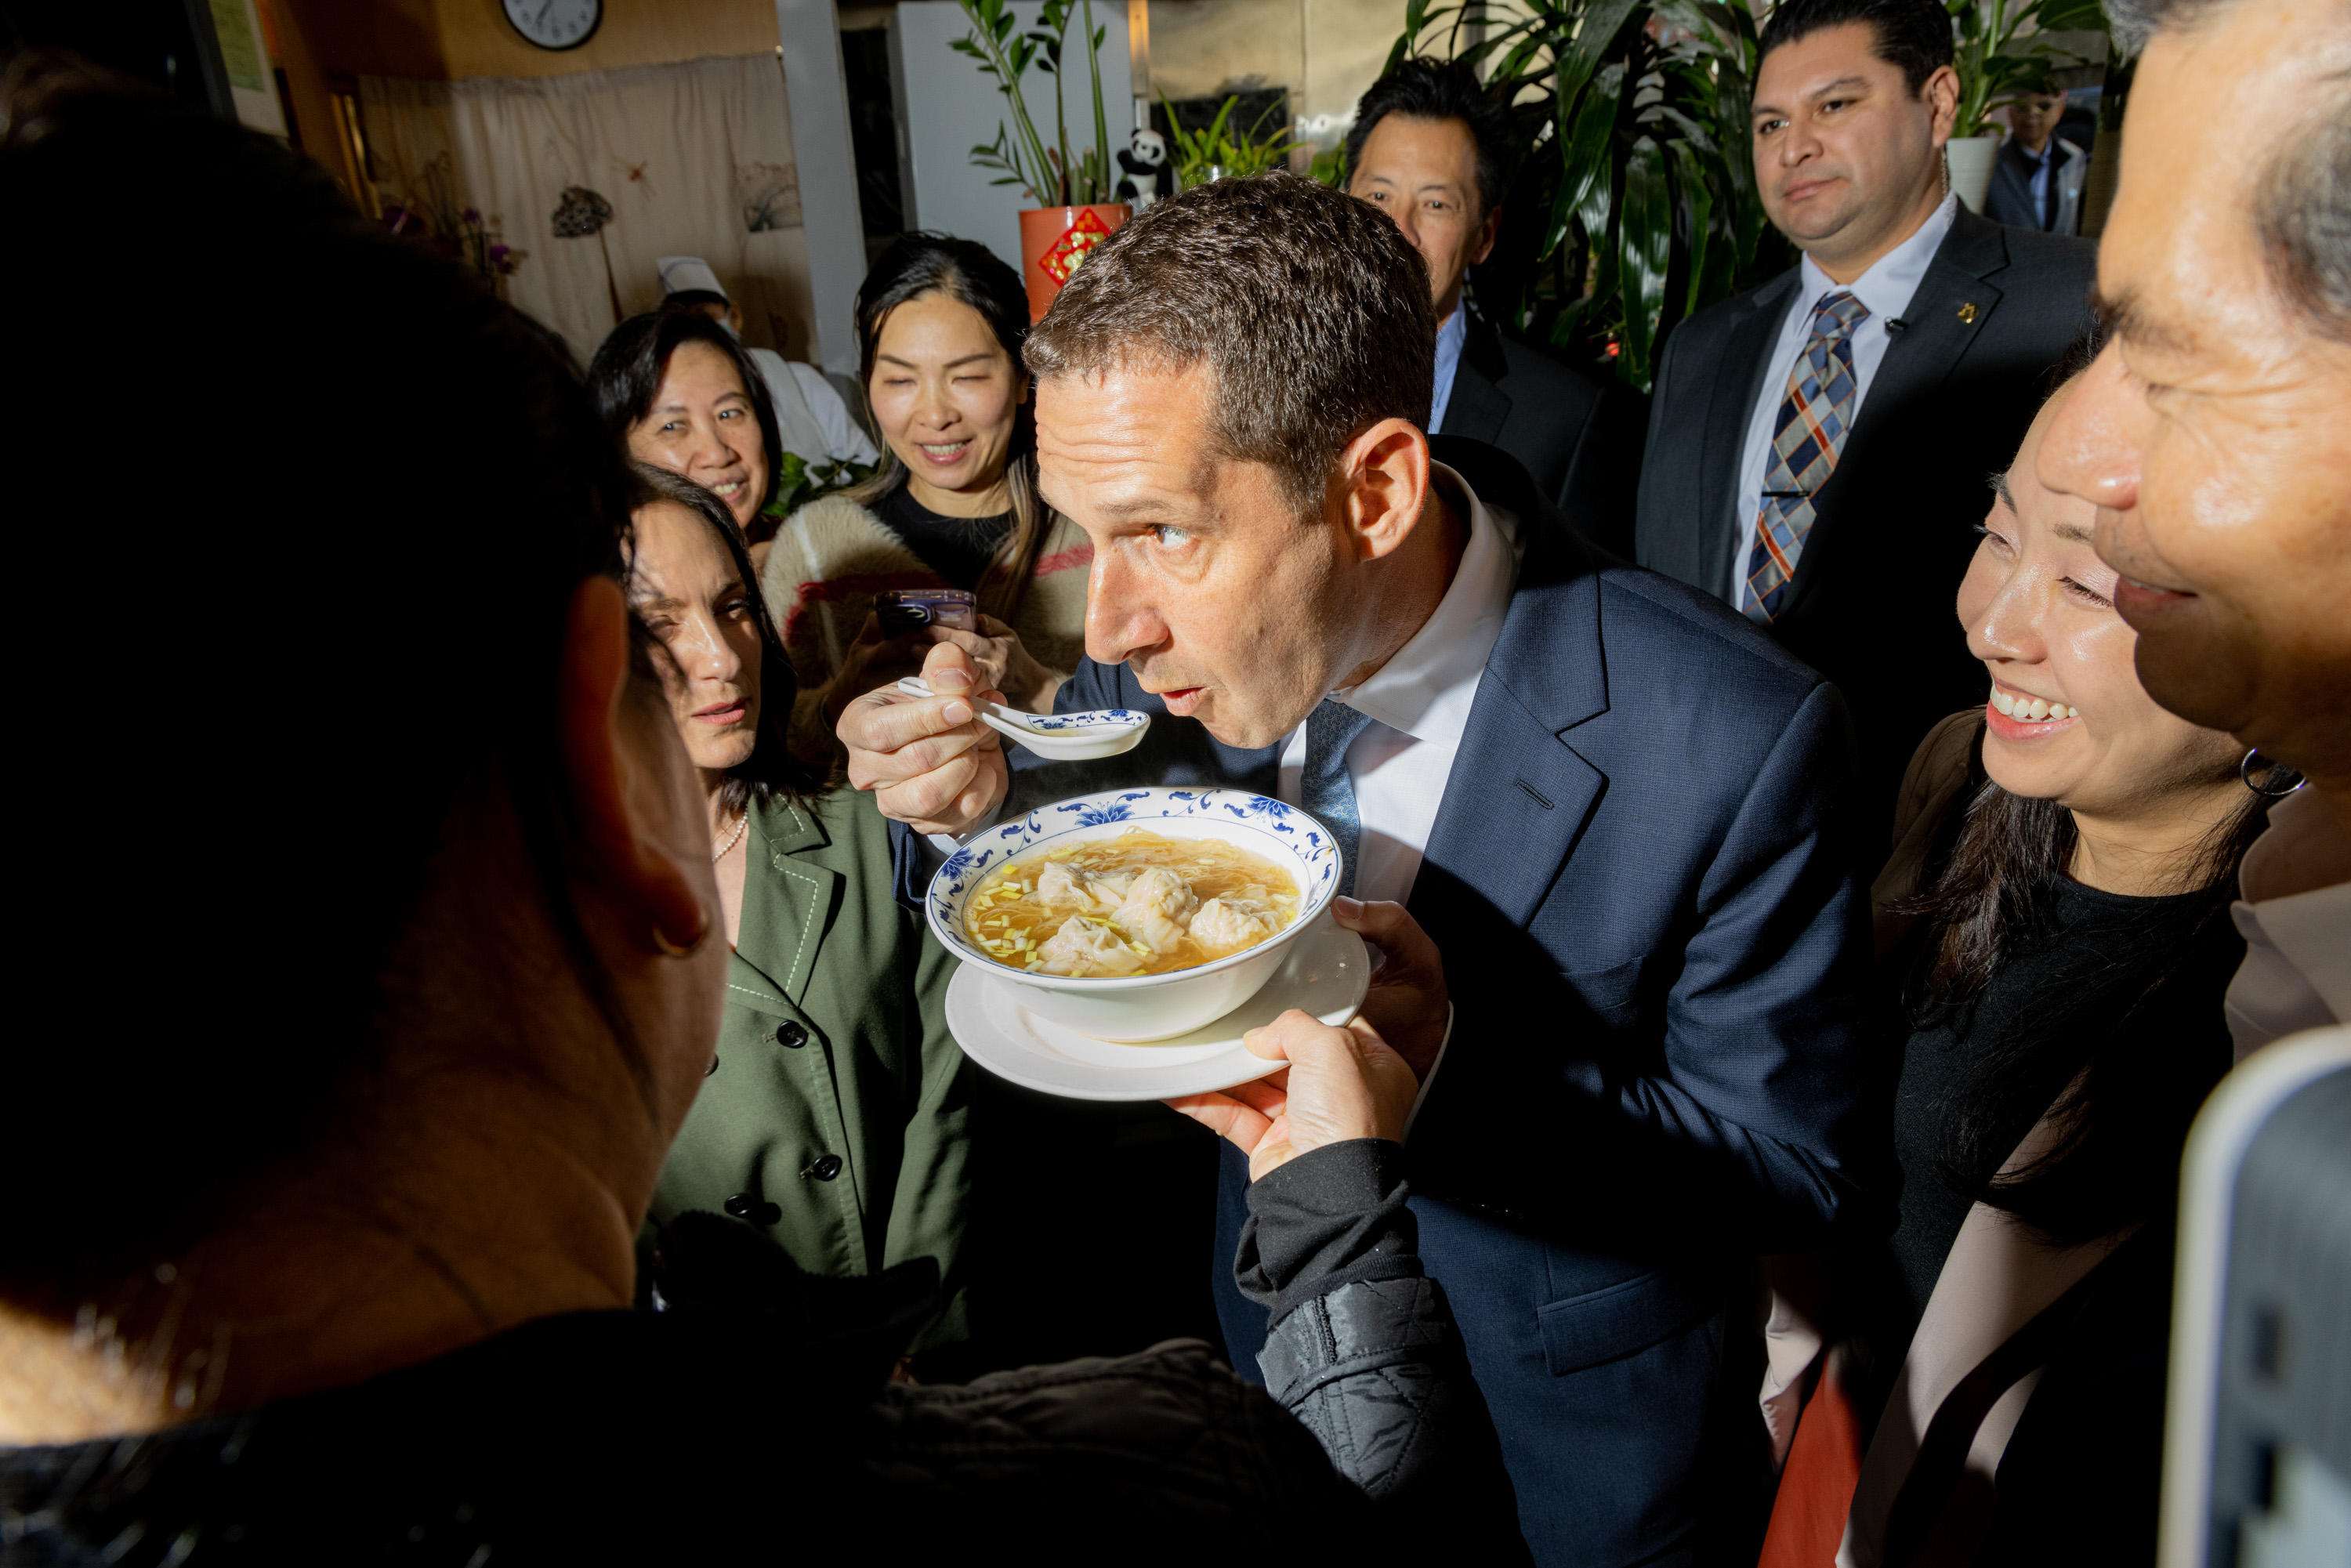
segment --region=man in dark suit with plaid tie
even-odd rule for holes
[[[2096,254],[2093,243],[2005,228],[1967,210],[1948,189],[1942,150],[1953,125],[1958,89],[1949,16],[1938,0],[1783,0],[1762,32],[1751,131],[1757,178],[1771,219],[1806,254],[1797,269],[1680,323],[1661,355],[1637,512],[1635,554],[1640,563],[1721,598],[1840,688],[1852,709],[1861,754],[1864,873],[1883,861],[1896,789],[1914,748],[1938,718],[1982,698],[1982,676],[1954,621],[1953,598],[1990,499],[1985,479],[2011,459],[2039,402],[2039,385],[2085,324]]]
[[[1377,208],[1288,174],[1214,182],[1155,204],[1099,246],[1029,337],[1041,496],[1089,537],[1088,652],[1055,706],[1148,710],[1155,720],[1134,751],[1089,763],[1043,763],[974,722],[972,665],[951,641],[930,654],[931,697],[869,693],[842,716],[850,779],[903,824],[901,873],[1007,812],[1137,784],[1238,787],[1313,813],[1343,848],[1354,897],[1341,917],[1376,936],[1417,920],[1443,961],[1398,958],[1414,983],[1379,988],[1364,1009],[1414,1071],[1421,1096],[1401,1147],[1423,1259],[1453,1303],[1468,1362],[1500,1437],[1524,1536],[1540,1565],[1692,1564],[1736,1555],[1764,1469],[1752,1284],[1755,1255],[1811,1247],[1865,1206],[1885,1150],[1864,1051],[1865,906],[1853,869],[1848,728],[1837,692],[1719,601],[1598,551],[1515,460],[1479,442],[1426,434],[1437,326],[1422,260]],[[1226,1158],[1217,1195],[1217,1309],[1232,1365],[1255,1376],[1270,1319],[1233,1283],[1250,1189],[1245,1163]],[[1239,1090],[1186,1108],[1240,1124],[1273,1109]],[[1166,1241],[1133,1227],[1088,1238],[1087,1253]],[[1082,1264],[1053,1282],[1079,1298],[1102,1286]]]

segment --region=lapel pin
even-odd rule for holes
[[[1960,305],[1957,313],[1959,320],[1963,324],[1972,324],[1977,319],[1979,312],[1977,305],[1972,302],[1967,302]]]

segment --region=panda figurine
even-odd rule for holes
[[[1113,193],[1115,200],[1131,204],[1138,214],[1157,200],[1176,193],[1175,172],[1168,160],[1165,139],[1158,133],[1146,128],[1133,131],[1130,148],[1115,155],[1123,172]]]

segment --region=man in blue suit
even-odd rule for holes
[[[1375,208],[1280,174],[1211,183],[1155,205],[1096,249],[1026,345],[1037,388],[1040,493],[1091,538],[1087,661],[1060,692],[1057,707],[1131,706],[1156,715],[1145,744],[1123,758],[1013,771],[963,696],[860,698],[841,722],[852,780],[914,831],[945,845],[1002,811],[1127,783],[1230,784],[1284,798],[1321,816],[1346,851],[1357,897],[1401,900],[1441,948],[1453,1021],[1398,1042],[1423,1084],[1408,1145],[1423,1253],[1454,1303],[1472,1367],[1500,1433],[1527,1541],[1542,1564],[1698,1562],[1712,1509],[1735,1510],[1742,1441],[1761,1430],[1736,1341],[1752,1332],[1751,1259],[1812,1243],[1856,1202],[1869,1139],[1858,1031],[1863,904],[1848,873],[1849,738],[1838,694],[1712,597],[1601,555],[1569,528],[1516,463],[1488,446],[1426,435],[1435,326],[1421,261]],[[1229,1353],[1247,1370],[1264,1337],[1264,1314],[1230,1291],[1218,1302]],[[1229,1274],[1247,1170],[1224,1170],[1220,1274]],[[942,645],[927,666],[935,689],[971,690],[965,654]]]

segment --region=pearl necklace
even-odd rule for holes
[[[738,820],[737,825],[726,842],[711,858],[714,864],[724,858],[742,838],[747,827],[747,810]]]

